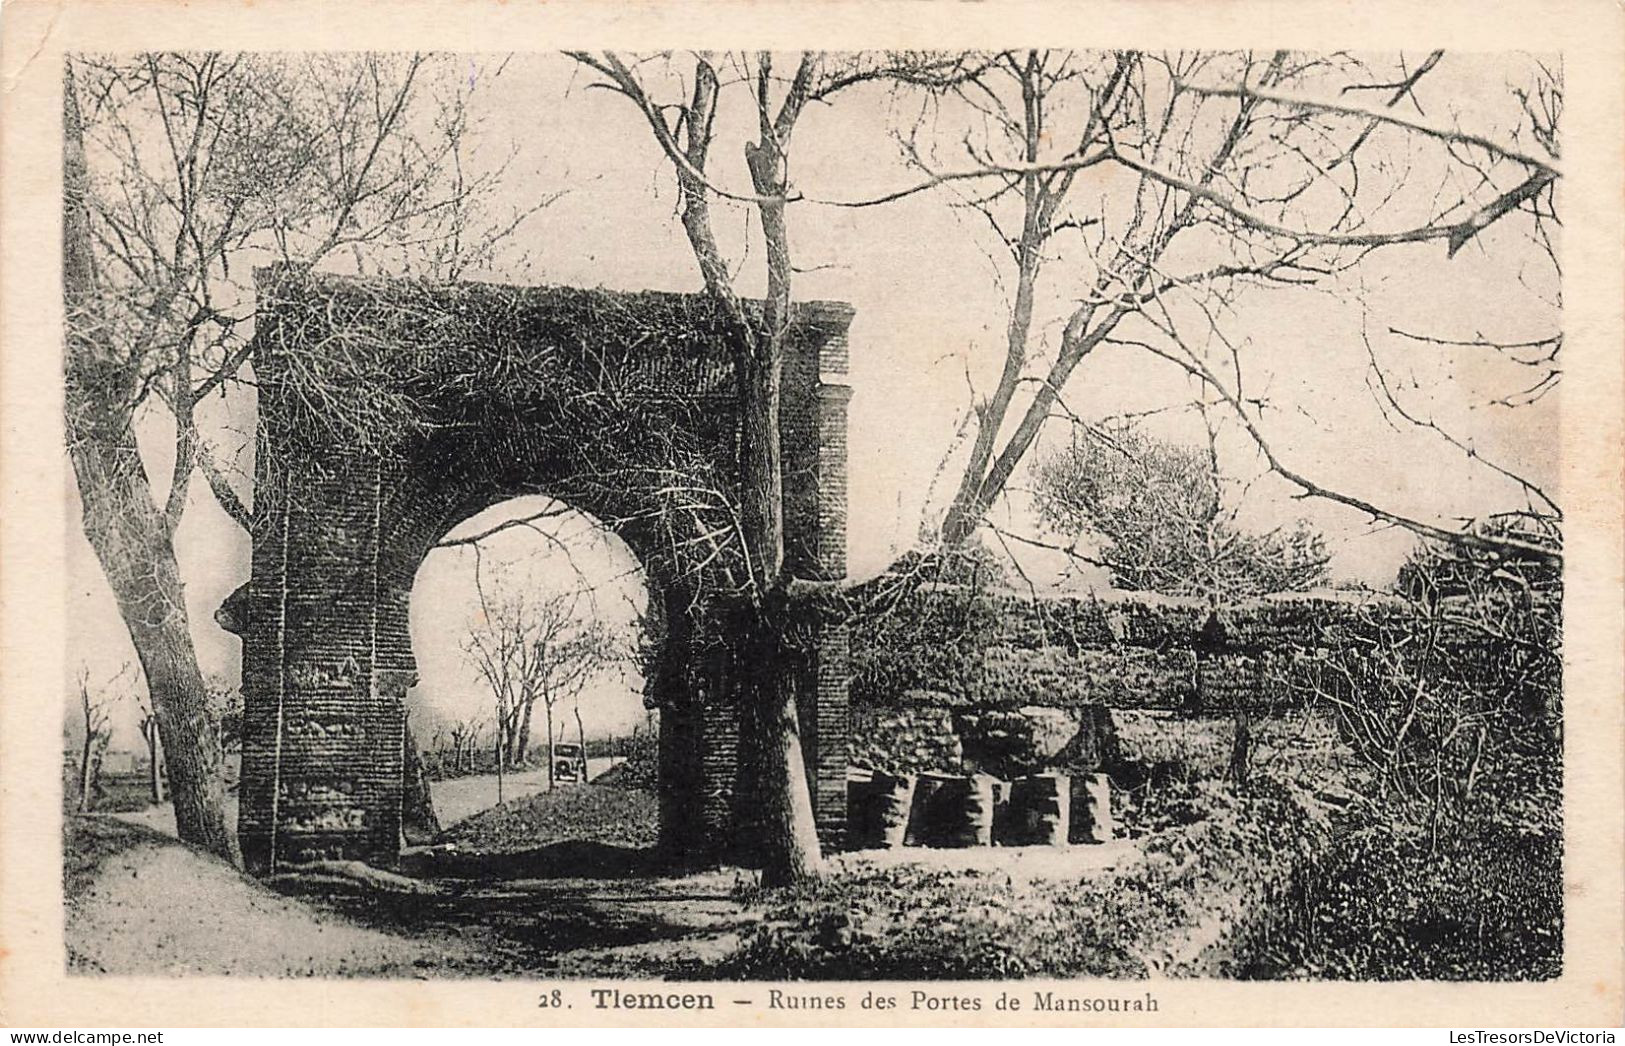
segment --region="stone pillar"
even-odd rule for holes
[[[378,658],[380,465],[375,458],[344,455],[288,473],[260,511],[251,590],[253,623],[244,638],[244,744],[239,835],[248,869],[266,875],[291,864],[324,859],[358,859],[386,867],[398,858],[401,823],[405,693],[412,675],[383,665]]]
[[[825,845],[839,847],[845,842],[847,814],[847,773],[849,758],[849,628],[844,624],[824,623],[818,630],[812,658],[810,688],[813,698],[811,752],[813,806],[820,836]],[[849,385],[825,383],[819,386],[819,448],[817,545],[819,574],[828,580],[846,577],[847,515],[847,445]],[[842,375],[845,369],[845,337],[840,342],[838,359]],[[826,344],[826,356],[833,350]]]

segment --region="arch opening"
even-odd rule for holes
[[[406,691],[407,777],[402,830],[408,844],[430,842],[443,831],[448,839],[514,848],[577,838],[637,847],[654,845],[658,717],[645,685],[646,665],[659,655],[659,640],[648,627],[649,583],[637,555],[601,521],[541,495],[526,495],[493,504],[451,527],[425,554],[412,585],[408,611],[417,682]],[[618,788],[591,799],[550,794],[577,787]],[[467,820],[499,804],[509,804],[503,817]]]

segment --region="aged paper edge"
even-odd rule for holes
[[[992,997],[1063,983],[1080,994],[1126,996],[1152,990],[1162,1003],[1156,1015],[1102,1015],[1077,1023],[1170,1025],[1588,1026],[1620,1023],[1625,957],[1624,739],[1620,680],[1625,677],[1625,560],[1622,556],[1622,255],[1625,251],[1621,106],[1625,15],[1607,0],[1510,3],[1301,2],[901,3],[500,3],[414,4],[126,0],[49,3],[21,0],[6,5],[0,51],[0,225],[5,241],[0,263],[0,484],[0,941],[0,1023],[15,1026],[715,1025],[1008,1025],[1056,1023],[1033,1013],[996,1014]],[[565,1012],[537,1009],[535,981],[322,981],[166,980],[66,977],[63,966],[58,758],[64,651],[63,579],[64,485],[72,481],[61,448],[59,238],[60,59],[68,50],[249,49],[537,50],[568,46],[962,47],[999,45],[1320,47],[1551,51],[1564,55],[1567,99],[1564,157],[1567,377],[1562,387],[1563,487],[1567,494],[1566,964],[1560,980],[1528,984],[1151,982],[933,983],[931,989],[984,998],[978,1013],[770,1012],[764,984],[748,990],[763,1006],[701,1013],[596,1011],[584,1005],[595,982],[564,982],[578,1006]],[[884,984],[820,985],[855,999]]]

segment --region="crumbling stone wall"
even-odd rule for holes
[[[1225,711],[1241,707],[1264,712],[1300,704],[1320,669],[1315,650],[1358,641],[1389,615],[1405,612],[1402,602],[1377,597],[1324,594],[1256,600],[1219,611],[1227,638],[1224,650],[1202,650],[1201,631],[1210,611],[1202,601],[1149,596],[1078,597],[1037,600],[952,586],[923,586],[883,614],[861,616],[852,623],[853,764],[889,771],[989,772],[1005,778],[1052,768],[1081,773],[1109,766],[1118,753],[1112,710]]]
[[[885,703],[858,702],[852,706],[852,765],[894,774],[932,772],[962,775],[983,773],[1006,779],[1052,770],[1084,773],[1097,771],[1114,763],[1117,753],[1112,721],[1103,706],[1058,707],[1039,705],[1015,707],[956,701],[952,695],[936,691],[911,691]]]

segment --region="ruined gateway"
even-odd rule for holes
[[[659,480],[675,470],[702,471],[724,485],[735,470],[736,414],[732,365],[704,296],[353,279],[278,268],[257,272],[259,310],[253,360],[260,394],[251,580],[222,607],[221,621],[242,637],[244,708],[240,835],[246,865],[258,874],[310,860],[358,859],[388,868],[401,847],[405,696],[417,677],[407,621],[411,585],[423,557],[455,524],[519,494],[546,494],[596,518],[625,541],[642,562],[665,636],[646,699],[661,709],[660,808],[662,845],[677,859],[750,860],[749,753],[740,748],[738,711],[703,660],[686,616],[694,583],[671,550],[685,540]],[[846,572],[847,305],[800,303],[787,348],[782,387],[786,554],[797,576],[836,580]],[[840,843],[846,815],[848,636],[843,624],[814,623],[798,676],[798,706],[817,823],[827,845]]]

